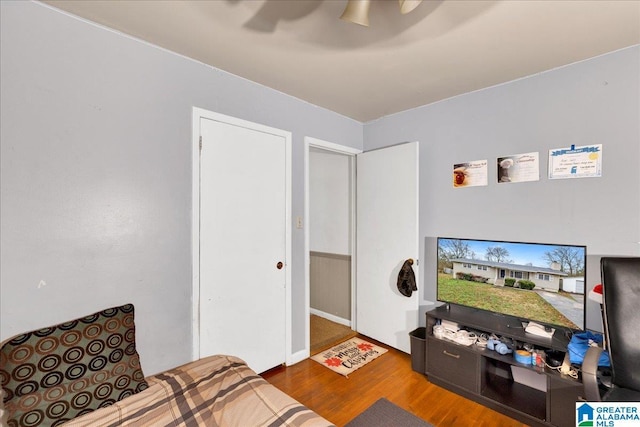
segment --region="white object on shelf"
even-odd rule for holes
[[[525,329],[525,332],[537,336],[551,338],[555,332],[555,328],[546,327],[537,323],[533,322],[529,322]]]
[[[441,320],[441,324],[445,329],[453,332],[457,332],[460,329],[459,324],[448,320],[443,320],[445,319]]]

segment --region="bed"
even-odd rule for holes
[[[286,426],[315,427],[332,426],[331,423],[267,382],[238,357],[227,355],[216,355],[200,359],[150,377],[144,378],[135,346],[134,308],[130,303],[61,324],[19,335],[3,342],[0,348],[0,379],[4,406],[2,424],[10,427],[27,426],[101,426]]]

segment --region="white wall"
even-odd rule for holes
[[[351,212],[350,195],[351,157],[330,151],[311,148],[309,155],[309,190],[310,194],[309,203],[310,251],[347,255],[351,255],[350,242],[350,224]]]
[[[74,18],[37,3],[1,1],[0,6],[0,189],[0,339],[128,301],[136,304],[139,348],[145,373],[151,374],[189,360],[191,356],[191,108],[195,106],[293,132],[293,218],[304,215],[304,135],[355,148],[363,148],[363,124],[256,84]],[[393,115],[364,125],[365,150],[407,141],[420,141],[420,237],[425,240],[421,266],[425,299],[435,300],[435,235],[588,244],[587,289],[599,282],[594,259],[605,254],[639,255],[640,233],[640,169],[634,167],[640,160],[640,48],[635,47],[515,82]],[[531,151],[541,152],[542,178],[537,182],[453,190],[450,180],[452,163]],[[547,181],[545,154],[551,147],[603,143],[604,177],[595,179]],[[293,352],[303,350],[305,342],[304,230],[293,228]]]
[[[420,141],[420,237],[425,243],[421,255],[421,272],[425,300],[436,301],[435,237],[440,236],[569,244],[586,244],[589,255],[640,255],[640,134],[640,47],[636,46],[545,73],[389,116],[364,125],[365,151],[404,141]],[[603,176],[599,178],[552,180],[547,179],[548,150],[572,145],[603,144]],[[495,159],[500,156],[535,151],[540,153],[540,181],[497,185]],[[489,159],[489,185],[484,187],[453,188],[451,174],[453,164],[480,159]],[[586,288],[590,289],[600,281],[597,264],[599,256],[588,258]],[[589,306],[587,326],[599,327],[600,316],[595,307]]]
[[[221,71],[63,14],[39,3],[1,1],[0,6],[1,173],[0,250],[0,340],[22,332],[75,318],[111,306],[129,302],[135,303],[138,344],[145,374],[151,374],[191,360],[191,205],[191,113],[194,106],[293,132],[293,218],[304,215],[304,136],[310,136],[359,149],[363,147],[361,123]],[[305,349],[304,231],[293,228],[292,293],[292,353]]]

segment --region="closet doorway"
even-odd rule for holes
[[[355,156],[362,151],[307,137],[305,139],[306,169],[307,173],[305,209],[307,226],[305,227],[306,245],[308,312],[307,347],[312,355],[356,334],[355,315]]]
[[[419,304],[421,289],[408,297],[401,294],[397,288],[398,272],[406,260],[412,259],[416,268],[419,264],[419,234],[418,219],[419,157],[418,142],[402,143],[362,153],[358,150],[305,137],[306,148],[305,152],[306,184],[305,214],[308,225],[305,229],[306,283],[308,314],[320,313],[329,320],[349,326],[354,331],[408,353],[410,349],[409,333],[419,325]],[[326,223],[332,223],[331,215],[343,217],[340,213],[327,214],[315,205],[317,196],[326,192],[324,205],[339,212],[348,211],[349,225],[345,230],[344,225],[315,225],[323,215],[330,217]],[[321,274],[337,274],[349,265],[350,271],[341,275],[351,277],[347,290],[335,288],[337,282],[348,281],[331,277],[316,288],[315,271],[320,260],[315,258],[321,258],[325,265],[317,268]],[[332,184],[338,175],[349,176],[347,184]],[[321,301],[318,297],[319,292],[329,293],[330,302]],[[309,332],[306,341],[306,348],[311,349]],[[342,163],[349,166],[347,171],[336,165]],[[421,281],[415,267],[416,284]],[[298,227],[302,227],[302,218],[297,218]],[[350,306],[350,310],[344,310],[344,304]],[[310,331],[308,317],[306,330]],[[346,304],[346,294],[351,300]],[[346,233],[349,237],[348,242],[344,238]],[[344,187],[350,188],[346,194]],[[334,232],[339,229],[348,231]]]

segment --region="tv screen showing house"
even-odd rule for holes
[[[584,329],[585,311],[586,247],[579,245],[550,244],[439,237],[437,241],[438,272],[437,283],[437,297],[438,301],[485,310],[547,325],[580,330]]]

